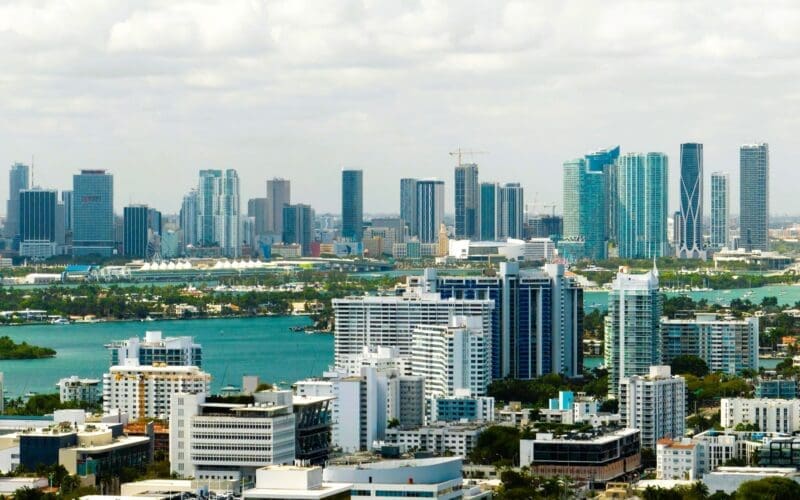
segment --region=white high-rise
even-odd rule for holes
[[[240,215],[240,191],[238,173],[233,169],[228,169],[223,172],[219,170],[201,170],[197,199],[197,235],[198,243],[204,246],[219,246],[222,254],[228,257],[237,257],[241,255]]]
[[[711,175],[711,245],[719,248],[728,247],[730,211],[730,202],[729,175],[725,172],[713,172]]]
[[[657,441],[662,438],[680,438],[684,436],[686,412],[686,383],[682,376],[671,375],[670,366],[651,366],[648,374],[622,377],[619,386],[619,409],[622,425],[627,428],[635,428],[641,430],[641,447],[655,450]]]

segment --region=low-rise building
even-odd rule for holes
[[[60,398],[60,403],[71,402],[82,402],[91,405],[97,404],[100,400],[101,395],[100,380],[98,379],[81,378],[76,376],[59,379],[58,385]]]
[[[718,469],[703,476],[702,481],[706,486],[711,494],[720,491],[730,494],[736,491],[745,482],[758,480],[771,477],[780,477],[790,479],[800,483],[800,473],[794,467],[733,467],[725,466]]]
[[[797,396],[797,382],[793,379],[786,379],[779,378],[775,379],[758,379],[755,385],[754,398],[776,399],[795,399]]]
[[[720,422],[722,427],[726,429],[734,429],[741,424],[755,426],[756,430],[764,432],[776,432],[791,433],[800,430],[800,400],[774,399],[723,398],[720,402]]]
[[[675,440],[665,438],[657,441],[656,454],[657,461],[656,478],[660,480],[688,480],[693,481],[699,479],[704,473],[706,446],[702,443],[686,438]]]
[[[480,423],[439,423],[413,428],[391,428],[386,430],[386,444],[398,447],[400,453],[406,453],[410,451],[420,451],[432,453],[438,455],[448,455],[468,456],[476,444],[479,436],[489,425]]]
[[[640,431],[636,429],[624,429],[605,434],[598,433],[567,437],[557,437],[549,433],[537,433],[535,439],[520,439],[520,466],[529,467],[532,474],[548,476],[567,476],[577,481],[596,483],[603,483],[614,480],[640,467],[641,461]]]
[[[342,500],[351,498],[352,484],[341,482],[328,482],[323,480],[323,469],[319,467],[302,467],[274,465],[262,467],[256,470],[255,487],[242,491],[242,500],[287,500],[291,499],[304,500]]]
[[[434,397],[427,400],[426,405],[426,423],[431,424],[438,422],[493,422],[495,419],[494,411],[495,407],[495,401],[493,397],[472,397],[468,394],[458,395],[451,397]]]

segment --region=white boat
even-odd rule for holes
[[[54,325],[66,325],[71,324],[69,320],[65,318],[57,318],[50,321],[50,323]]]

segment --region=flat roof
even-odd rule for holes
[[[291,489],[269,488],[254,488],[242,491],[242,499],[254,498],[275,499],[283,499],[312,500],[328,498],[343,493],[348,492],[352,489],[353,485],[348,483],[329,483],[323,482],[319,487],[312,489]]]

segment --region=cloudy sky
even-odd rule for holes
[[[770,142],[772,213],[800,213],[797,200],[800,118],[800,5],[796,2],[582,1],[301,1],[224,0],[219,2],[70,0],[0,1],[0,166],[35,158],[35,182],[45,187],[69,188],[72,174],[80,168],[105,168],[114,172],[117,208],[131,202],[148,203],[167,212],[177,212],[182,194],[195,185],[199,168],[236,168],[242,180],[242,199],[264,195],[267,177],[291,177],[294,201],[312,203],[319,211],[339,211],[339,170],[344,166],[364,169],[365,212],[398,211],[400,176],[436,176],[447,180],[448,212],[452,206],[452,159],[447,153],[460,146],[488,152],[476,157],[482,180],[520,181],[526,189],[526,203],[561,203],[561,162],[595,148],[619,143],[625,151],[663,151],[670,155],[673,207],[676,203],[679,142],[704,142],[706,177],[715,169],[732,172],[734,212],[738,207],[738,145],[750,142]],[[7,193],[7,175],[1,175],[0,192]]]

